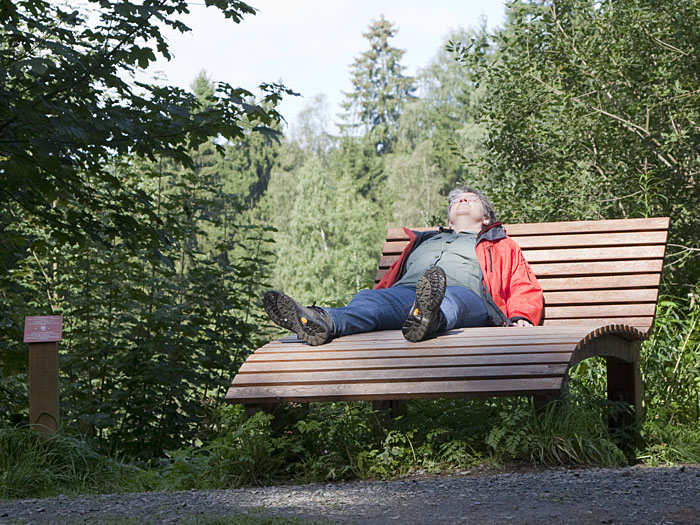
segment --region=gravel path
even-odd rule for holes
[[[385,524],[390,523],[413,524],[439,523],[520,524],[567,523],[604,524],[700,524],[700,465],[669,468],[634,467],[619,469],[555,469],[536,471],[488,474],[467,472],[455,475],[383,482],[379,481],[268,487],[224,490],[146,493],[0,501],[0,523],[98,523],[125,517],[137,518],[149,523],[177,523],[184,519],[200,516],[229,516],[251,513],[261,516],[272,515],[347,523]]]

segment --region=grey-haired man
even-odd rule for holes
[[[357,333],[401,328],[405,339],[415,342],[421,341],[431,334],[458,328],[495,325],[531,326],[540,322],[543,309],[542,291],[516,243],[507,236],[486,196],[474,188],[459,186],[448,195],[448,228],[426,232],[405,231],[409,237],[409,244],[374,289],[359,291],[347,306],[338,308],[305,307],[281,292],[273,291],[265,293],[264,306],[269,317],[277,324],[296,333],[299,337],[312,345],[324,344],[336,337]]]

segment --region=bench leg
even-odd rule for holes
[[[258,412],[262,412],[270,414],[275,415],[279,409],[281,405],[277,404],[244,404],[246,415],[250,418]]]
[[[613,358],[607,358],[607,381],[608,399],[612,401],[623,401],[631,405],[634,410],[634,419],[629,417],[622,418],[626,420],[620,423],[625,424],[629,424],[641,421],[643,415],[642,410],[642,389],[640,367],[638,358],[631,362],[627,362]]]
[[[379,420],[382,424],[387,425],[394,419],[398,418],[398,417],[406,414],[406,402],[403,400],[376,400],[372,402],[372,410],[376,413]]]
[[[548,394],[546,395],[537,395],[533,396],[533,401],[534,407],[536,412],[540,413],[544,410],[547,404],[556,399],[560,399],[561,396],[554,394]]]
[[[633,413],[623,412],[608,415],[608,425],[611,431],[616,432],[624,431],[622,448],[631,459],[635,454],[635,443],[639,438],[639,432],[643,418],[642,399],[642,386],[639,359],[628,362],[609,357],[606,361],[607,367],[607,380],[608,400],[613,401],[621,401],[629,404]]]
[[[259,412],[264,412],[273,416],[274,418],[271,423],[272,428],[276,431],[282,431],[295,423],[299,420],[308,416],[309,411],[309,407],[308,403],[300,404],[295,403],[290,405],[282,403],[271,403],[267,404],[244,404],[246,413],[249,418]]]

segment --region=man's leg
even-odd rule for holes
[[[351,334],[382,330],[397,329],[401,328],[410,310],[415,298],[415,288],[407,286],[398,286],[390,288],[362,290],[356,294],[347,306],[338,308],[323,308],[332,317],[334,327],[333,336],[338,337]]]
[[[459,286],[448,286],[440,309],[445,322],[439,325],[439,330],[446,331],[456,328],[475,327],[488,326],[488,316],[485,303],[482,297],[473,291],[467,288]]]
[[[312,345],[320,345],[328,342],[332,339],[333,321],[325,310],[317,306],[305,307],[284,293],[277,291],[269,291],[264,294],[263,303],[265,311],[271,320],[278,325],[297,334],[297,336]]]
[[[441,318],[440,313],[442,304],[446,289],[446,275],[443,269],[437,266],[432,266],[423,272],[419,278],[416,286],[415,301],[409,313],[402,326],[402,333],[407,341],[416,342],[424,340],[427,336],[434,332],[439,331]]]

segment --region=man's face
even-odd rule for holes
[[[449,214],[449,222],[451,227],[459,217],[470,220],[475,223],[479,223],[483,225],[488,224],[488,220],[485,216],[484,208],[479,197],[475,193],[466,192],[460,194],[453,199]]]

